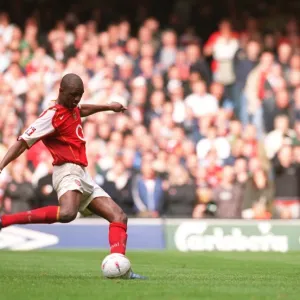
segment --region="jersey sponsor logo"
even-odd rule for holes
[[[36,130],[37,129],[32,126],[28,128],[25,132],[26,135],[31,136]]]
[[[63,114],[62,117],[61,115],[59,119],[62,120],[64,116]]]
[[[77,125],[76,130],[76,134],[79,139],[83,141],[85,141],[85,139],[83,133],[83,129],[81,125],[79,125],[81,124]]]

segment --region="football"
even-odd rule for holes
[[[104,277],[111,279],[118,278],[124,278],[124,279],[128,278],[130,272],[131,266],[131,264],[129,260],[125,255],[116,253],[114,254],[110,254],[103,259],[102,264],[102,270]]]

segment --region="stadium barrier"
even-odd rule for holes
[[[279,252],[300,251],[300,221],[284,221],[280,220],[264,221],[220,220],[163,219],[131,219],[128,228],[128,250],[159,250],[200,251],[270,251]],[[0,232],[0,249],[13,250],[56,249],[108,249],[108,223],[100,219],[78,219],[69,224],[38,225],[14,226],[6,228]]]

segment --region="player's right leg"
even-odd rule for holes
[[[60,206],[49,206],[29,211],[23,212],[18,213],[10,215],[3,215],[0,219],[0,229],[7,227],[11,225],[22,224],[50,224],[58,222],[65,223],[71,222],[76,218],[80,203],[82,193],[76,190],[72,190],[66,192],[59,198]]]
[[[110,223],[109,228],[109,235],[110,253],[120,253],[125,255],[126,250],[127,238],[127,217],[119,205],[117,205],[103,190],[104,196],[97,196],[89,203],[88,208],[94,214],[104,218]],[[97,190],[99,194],[101,193],[100,188]]]
[[[110,222],[109,231],[109,241],[111,248],[111,253],[118,253],[125,254],[126,249],[127,237],[127,217],[119,205],[118,205],[105,193],[106,196],[100,196],[94,198],[89,204],[88,209],[95,214],[106,219],[106,220]],[[128,279],[134,279],[143,280],[147,279],[147,277],[134,273],[131,269],[128,275]],[[101,195],[100,187],[97,191]]]

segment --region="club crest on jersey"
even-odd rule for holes
[[[74,120],[77,120],[77,116],[76,112],[72,112],[74,113],[72,115]]]
[[[31,136],[36,130],[37,129],[32,126],[28,128],[25,132],[26,135]]]
[[[76,179],[75,182],[78,186],[81,186],[81,182],[80,181]]]

